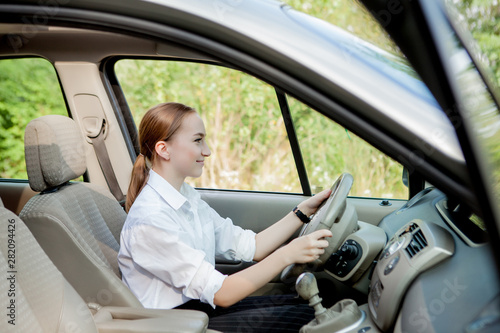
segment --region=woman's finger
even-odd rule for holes
[[[319,242],[318,247],[323,249],[324,248],[328,247],[329,245],[328,241],[324,240],[319,240]]]
[[[313,237],[317,239],[319,239],[327,237],[331,237],[333,236],[331,231],[327,229],[319,229],[321,230],[317,230],[310,234]]]

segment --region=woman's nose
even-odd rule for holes
[[[205,143],[204,147],[202,151],[202,155],[206,157],[209,157],[211,154],[211,152],[207,144]]]

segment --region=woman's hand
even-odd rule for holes
[[[293,240],[288,244],[277,251],[280,251],[288,265],[295,263],[301,264],[311,262],[319,258],[324,253],[324,249],[329,245],[327,240],[323,239],[327,237],[332,237],[331,231],[326,229],[321,229],[310,234],[299,237]]]
[[[323,201],[325,201],[329,197],[331,193],[331,189],[327,189],[309,198],[298,205],[299,210],[300,210],[305,214],[308,216],[314,214]]]
[[[270,281],[286,267],[291,264],[296,263],[306,263],[316,260],[324,252],[324,248],[328,246],[328,242],[323,238],[333,236],[329,230],[323,229],[295,239],[285,246],[280,248],[256,264],[229,276],[225,279],[220,289],[215,294],[214,299],[214,303],[219,306],[226,307],[231,305],[246,297],[260,288]]]
[[[253,260],[258,261],[263,259],[288,240],[303,224],[293,212],[289,212],[284,218],[262,231],[256,235],[256,249]],[[312,215],[317,210],[321,203],[329,197],[331,190],[329,189],[321,192],[305,200],[298,205],[298,207],[302,212],[308,216]],[[328,237],[332,235],[329,235],[321,237]]]

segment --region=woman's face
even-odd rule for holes
[[[211,152],[206,143],[205,139],[206,133],[204,123],[197,113],[191,113],[184,118],[180,127],[167,143],[167,150],[169,154],[172,170],[183,182],[186,177],[198,177],[202,174],[205,158],[210,156]]]

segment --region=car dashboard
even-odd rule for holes
[[[496,276],[494,261],[486,241],[485,232],[471,222],[465,225],[465,218],[458,213],[458,205],[453,204],[442,192],[433,188],[429,188],[419,193],[400,209],[385,217],[378,226],[385,231],[389,241],[378,258],[371,279],[368,300],[368,311],[372,319],[383,332],[392,329],[396,332],[456,332],[463,331],[464,327],[478,327],[484,319],[480,314],[481,310],[494,300],[499,291]],[[471,305],[464,308],[464,304]]]

